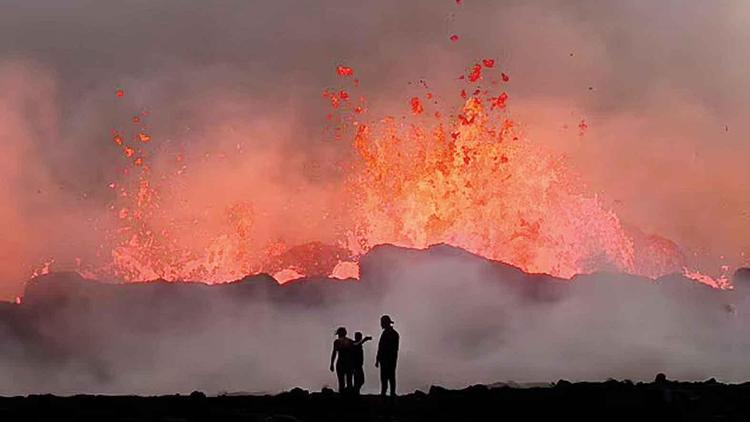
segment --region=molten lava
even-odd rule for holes
[[[513,122],[486,109],[486,102],[478,95],[466,100],[457,117],[446,121],[439,119],[429,126],[413,124],[403,125],[391,119],[370,126],[360,125],[354,141],[359,157],[350,181],[358,213],[355,239],[348,246],[360,253],[377,244],[390,243],[402,246],[422,248],[438,243],[447,243],[489,258],[510,263],[529,272],[541,272],[564,277],[609,268],[632,273],[639,273],[632,241],[623,229],[616,215],[602,207],[597,199],[585,196],[567,171],[565,163],[518,133]]]
[[[364,97],[357,94],[359,83],[351,67],[340,65],[335,68],[345,86],[323,92],[332,110],[328,115],[337,138],[350,141],[340,145],[353,150],[341,185],[330,189],[344,192],[337,202],[346,205],[344,225],[328,228],[328,242],[312,239],[301,242],[281,233],[262,236],[269,212],[244,196],[232,199],[222,212],[211,214],[198,209],[181,209],[179,204],[186,202],[173,182],[189,169],[183,153],[176,154],[177,170],[156,175],[150,160],[160,140],[139,126],[128,143],[122,131],[113,132],[112,140],[129,164],[119,180],[108,184],[116,194],[110,207],[116,224],[102,249],[111,259],[108,265],[86,270],[87,275],[136,281],[160,278],[170,280],[230,281],[259,272],[271,273],[281,282],[305,276],[358,277],[357,259],[376,245],[386,243],[418,249],[443,242],[491,259],[506,262],[532,273],[545,273],[566,278],[599,270],[612,270],[653,277],[683,270],[685,260],[675,243],[624,228],[618,217],[585,191],[564,160],[525,136],[507,110],[508,94],[494,87],[510,78],[498,69],[494,59],[485,59],[469,68],[460,79],[462,104],[452,113],[439,109],[431,91],[425,94],[429,104],[412,95],[402,118],[368,116]],[[684,270],[685,275],[715,287],[726,287],[729,283]],[[328,211],[305,217],[312,221],[326,220]],[[480,85],[484,80],[494,86],[488,90]],[[144,118],[133,122],[144,126]]]

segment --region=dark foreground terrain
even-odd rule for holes
[[[208,397],[198,392],[185,396],[140,397],[136,396],[83,396],[61,397],[46,395],[35,395],[24,397],[0,398],[0,421],[302,421],[462,421],[507,420],[595,420],[599,421],[628,420],[746,421],[750,419],[750,383],[730,385],[717,383],[712,380],[701,383],[683,383],[673,382],[637,383],[612,381],[601,383],[569,383],[563,380],[548,388],[524,388],[473,386],[462,390],[448,390],[433,386],[428,393],[419,391],[399,397],[395,401],[383,400],[378,396],[342,397],[329,390],[312,393],[299,389],[273,396],[228,396]]]

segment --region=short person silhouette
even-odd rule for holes
[[[363,334],[356,331],[353,344],[353,356],[352,354],[354,393],[359,394],[365,381],[365,376],[363,367],[364,365],[364,355],[363,344],[373,338],[369,336],[363,338]]]

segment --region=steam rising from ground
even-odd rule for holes
[[[318,280],[276,288],[273,281],[256,278],[235,285],[143,284],[88,286],[61,274],[39,278],[27,293],[24,305],[3,310],[1,330],[3,344],[1,393],[174,393],[200,389],[214,394],[224,391],[273,392],[297,386],[313,389],[335,384],[335,376],[327,371],[334,329],[341,325],[378,337],[380,314],[390,313],[402,338],[399,365],[399,389],[403,392],[436,384],[455,387],[496,381],[545,382],[565,378],[572,380],[603,380],[611,377],[650,380],[658,371],[683,380],[699,380],[714,377],[724,381],[741,381],[750,375],[743,364],[750,347],[738,333],[750,314],[742,282],[735,291],[716,290],[678,278],[655,281],[617,274],[586,275],[571,283],[523,273],[511,267],[491,262],[443,245],[424,252],[388,247],[377,248],[365,257],[363,281]],[[373,365],[376,345],[369,342],[366,349],[367,392],[378,391],[378,377]]]

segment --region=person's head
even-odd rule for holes
[[[339,327],[335,332],[336,335],[340,338],[342,338],[346,336],[347,335],[347,331],[345,327]]]
[[[388,328],[392,326],[394,322],[390,317],[389,315],[382,315],[380,319],[380,323],[382,328],[384,329]]]
[[[355,336],[355,341],[361,341],[363,337],[363,334],[360,332],[356,332],[354,338]]]

